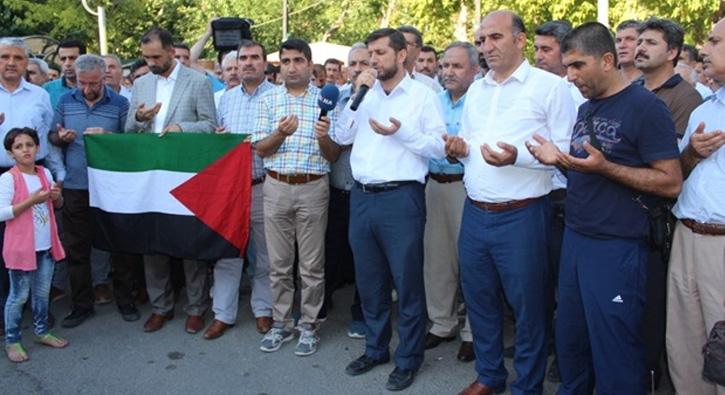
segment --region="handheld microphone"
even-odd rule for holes
[[[370,87],[364,84],[363,84],[358,88],[358,92],[355,97],[350,107],[351,112],[352,111],[356,111],[361,103],[364,97],[368,91]]]
[[[340,94],[339,90],[335,85],[331,84],[327,84],[322,88],[320,92],[320,96],[318,100],[318,105],[321,109],[319,119],[327,115],[328,111],[333,110],[337,104]]]

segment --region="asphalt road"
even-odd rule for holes
[[[96,316],[74,329],[57,328],[56,333],[67,338],[71,344],[65,349],[56,350],[34,343],[28,313],[25,320],[24,343],[31,359],[23,364],[12,364],[4,358],[0,362],[0,393],[9,395],[20,394],[247,394],[251,395],[308,394],[390,394],[384,389],[388,374],[395,368],[391,362],[361,376],[351,377],[344,373],[345,365],[363,353],[364,341],[347,338],[347,326],[349,315],[348,302],[352,297],[351,286],[335,294],[336,305],[320,329],[321,343],[317,353],[308,357],[298,357],[293,354],[294,342],[287,343],[276,353],[259,352],[260,335],[256,331],[246,292],[241,298],[238,323],[221,338],[211,341],[184,332],[184,315],[178,303],[176,317],[157,333],[143,333],[142,326],[150,311],[149,305],[141,306],[142,320],[133,323],[123,322],[113,303],[96,307]],[[426,353],[425,362],[413,385],[401,394],[456,394],[475,378],[474,363],[460,363],[455,358],[459,342],[445,343]],[[54,304],[52,309],[59,321],[68,311],[67,298]],[[554,394],[557,386],[546,381],[544,394]],[[515,374],[511,366],[512,360],[506,359],[510,381]],[[207,325],[213,319],[208,312]],[[657,394],[671,394],[668,389]],[[507,329],[507,342],[512,337]]]

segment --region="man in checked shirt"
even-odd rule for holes
[[[263,159],[267,177],[263,186],[266,240],[269,253],[274,325],[262,340],[260,349],[265,352],[277,352],[283,343],[294,339],[292,312],[294,296],[294,273],[295,241],[298,247],[299,273],[301,280],[301,299],[300,338],[294,353],[300,357],[315,353],[319,340],[316,323],[324,298],[324,244],[329,198],[329,184],[327,174],[330,170],[329,162],[334,161],[340,149],[329,137],[330,121],[328,117],[317,118],[320,112],[317,104],[321,90],[309,84],[312,69],[311,50],[307,43],[298,39],[290,39],[282,43],[280,50],[281,73],[285,82],[283,86],[266,92],[260,99],[256,127],[252,138],[256,150]]]

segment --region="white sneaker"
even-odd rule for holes
[[[298,356],[308,356],[315,353],[317,349],[319,342],[319,337],[315,328],[308,324],[303,324],[300,329],[300,336],[294,353]]]
[[[284,328],[272,327],[268,333],[264,336],[261,342],[260,350],[266,352],[272,352],[276,351],[280,349],[283,343],[290,341],[294,339],[294,333]]]

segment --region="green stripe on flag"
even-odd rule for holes
[[[206,167],[242,142],[249,135],[239,134],[168,133],[160,139],[157,134],[145,133],[112,134],[86,135],[84,137],[88,166],[95,169],[124,172],[136,172],[154,170],[164,170],[195,173]]]

